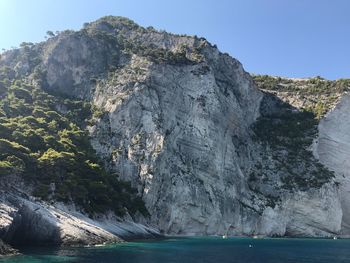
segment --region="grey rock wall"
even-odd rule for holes
[[[339,184],[341,204],[343,213],[342,222],[342,235],[346,236],[350,236],[350,124],[349,120],[350,112],[350,95],[345,93],[334,109],[327,114],[320,122],[318,127],[319,131],[319,135],[314,144],[314,154],[323,164],[336,173],[336,179]]]
[[[261,114],[264,95],[255,85],[240,63],[201,38],[175,35],[140,27],[128,20],[117,18],[105,18],[89,24],[83,30],[76,32],[65,32],[32,48],[32,54],[39,54],[39,61],[31,67],[29,62],[24,63],[23,51],[7,52],[0,60],[0,65],[18,66],[17,75],[28,75],[27,80],[38,81],[35,71],[41,71],[40,80],[47,89],[53,92],[88,100],[105,113],[94,119],[88,128],[93,146],[108,168],[118,173],[122,179],[130,181],[138,189],[151,215],[150,219],[138,218],[139,222],[150,224],[164,233],[174,235],[211,235],[332,236],[340,233],[343,210],[340,203],[338,188],[333,179],[307,189],[295,188],[285,189],[281,179],[296,175],[287,171],[278,171],[272,147],[261,145],[252,128]],[[311,175],[301,160],[294,164],[298,173],[303,173],[303,180],[308,180]],[[253,189],[248,182],[253,172],[262,178]],[[277,152],[285,156],[284,161],[288,162],[288,148]],[[101,234],[103,238],[110,239],[109,233]],[[258,163],[263,166],[263,170],[257,168]],[[55,230],[49,235],[57,236]],[[67,228],[67,235],[73,229]]]

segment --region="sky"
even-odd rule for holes
[[[47,31],[59,31],[67,29],[79,30],[85,22],[90,22],[106,15],[112,15],[128,17],[144,27],[151,26],[174,33],[194,35],[204,37],[221,50],[240,60],[246,70],[251,73],[290,77],[304,77],[321,76],[329,79],[350,78],[350,0],[0,0],[0,50],[18,46],[22,42],[36,42],[43,41]]]

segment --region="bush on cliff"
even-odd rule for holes
[[[91,214],[113,210],[117,215],[122,215],[127,211],[134,213],[139,211],[147,216],[147,211],[142,201],[130,184],[119,180],[116,174],[111,174],[104,169],[89,142],[87,133],[84,127],[87,121],[92,115],[92,110],[90,104],[83,101],[75,101],[57,96],[52,96],[39,87],[35,87],[20,81],[12,82],[7,80],[0,82],[0,133],[0,175],[4,176],[12,174],[20,175],[32,185],[34,189],[33,194],[45,200],[54,200],[66,202],[74,202],[87,212]]]

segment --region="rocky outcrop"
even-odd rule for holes
[[[131,218],[122,220],[115,217],[104,217],[92,219],[75,209],[74,206],[69,207],[62,204],[56,204],[50,205],[29,196],[19,191],[13,189],[12,193],[5,192],[1,191],[0,210],[0,235],[2,239],[13,246],[26,245],[68,245],[92,245],[116,242],[122,242],[127,239],[143,237],[145,238],[156,237],[160,234],[155,230],[133,222]]]
[[[167,234],[196,235],[228,234],[233,235],[254,235],[329,236],[337,234],[340,230],[341,213],[337,188],[332,181],[327,184],[302,190],[298,187],[291,190],[282,189],[281,178],[291,174],[287,172],[277,173],[270,166],[277,166],[275,161],[271,158],[273,154],[253,140],[252,126],[260,115],[262,99],[265,95],[257,90],[249,75],[245,73],[239,62],[221,53],[214,47],[207,45],[201,52],[203,59],[200,63],[181,65],[174,65],[170,63],[155,63],[137,54],[133,54],[128,64],[119,68],[107,78],[98,82],[92,96],[95,104],[106,112],[96,125],[91,127],[92,145],[105,160],[110,160],[107,165],[118,172],[123,179],[131,181],[139,189],[151,214],[151,222]],[[261,183],[263,189],[251,189],[247,182],[251,172],[262,173],[256,166],[260,161],[268,167],[269,182]],[[138,41],[159,46],[163,40],[158,33],[152,33],[156,36],[150,40],[147,36],[140,35]],[[168,35],[170,50],[176,50],[182,38],[176,36]],[[312,177],[310,171],[301,167],[309,166],[295,162],[298,172],[305,174],[304,181]],[[195,49],[195,41],[186,41],[187,49]]]
[[[335,218],[328,218],[333,222],[341,223],[341,230],[337,231],[344,237],[349,236],[349,217],[348,213],[349,209],[348,203],[349,197],[348,193],[349,185],[347,177],[347,158],[350,152],[347,145],[350,140],[347,131],[349,124],[347,118],[349,111],[349,96],[346,92],[350,89],[350,83],[349,79],[341,79],[334,81],[326,80],[319,77],[304,79],[295,79],[265,76],[254,76],[254,78],[261,89],[276,96],[282,101],[296,107],[291,110],[295,113],[305,111],[314,115],[311,120],[315,118],[320,120],[315,123],[317,128],[314,138],[312,148],[315,159],[317,159],[312,161],[317,164],[317,160],[330,170],[335,172],[335,182],[339,191],[341,206],[334,211]],[[322,173],[317,173],[317,177],[320,178]],[[272,111],[269,108],[267,112]]]
[[[219,74],[230,76],[232,85],[242,86],[242,90],[234,90],[232,86],[220,83],[215,77],[215,70],[197,76],[192,73],[203,66],[197,65],[184,67],[163,65],[151,65],[144,81],[128,88],[129,82],[116,83],[110,86],[100,86],[96,89],[95,103],[110,113],[91,130],[93,139],[92,143],[95,148],[105,159],[113,157],[111,167],[117,171],[123,179],[130,180],[140,189],[153,218],[152,222],[167,233],[178,234],[215,234],[226,231],[226,225],[221,223],[224,218],[233,218],[240,206],[236,199],[244,190],[244,177],[242,169],[248,169],[237,162],[236,147],[233,142],[234,137],[249,141],[248,128],[258,114],[258,108],[261,95],[252,85],[238,62],[224,56],[216,54],[218,60],[226,61],[227,68],[218,69]],[[124,103],[112,104],[113,99],[117,102],[122,93],[110,94],[119,90],[125,90]],[[121,72],[117,78],[130,79],[127,73]],[[139,65],[140,59],[135,58],[131,67]],[[242,111],[242,105],[250,106],[250,111]],[[233,92],[239,93],[239,99]],[[141,66],[147,67],[147,62]]]
[[[330,169],[335,172],[337,181],[339,184],[341,203],[343,213],[342,222],[342,228],[341,233],[345,236],[350,236],[350,202],[349,204],[350,196],[350,165],[349,161],[350,155],[350,124],[349,120],[350,108],[350,94],[344,94],[340,101],[333,110],[328,113],[320,122],[318,127],[319,131],[319,135],[314,144],[314,154],[322,163]]]
[[[294,131],[285,130],[290,136],[276,136],[277,144],[262,135],[257,130],[259,123],[278,129],[286,116],[291,120],[299,136],[307,136],[298,127],[299,117],[294,119],[295,108],[286,108],[277,99],[272,103],[271,96],[260,91],[238,61],[223,53],[202,38],[176,35],[143,28],[128,20],[121,18],[108,17],[89,24],[79,32],[66,31],[28,50],[37,57],[36,63],[23,63],[23,50],[5,53],[0,60],[0,66],[5,64],[18,69],[13,74],[24,77],[55,94],[75,97],[91,101],[100,112],[90,122],[88,129],[91,137],[91,144],[110,170],[118,173],[120,178],[131,182],[138,190],[151,214],[150,218],[137,218],[138,222],[152,225],[163,233],[174,235],[212,235],[331,236],[340,233],[342,213],[337,185],[327,171],[311,155],[304,140],[300,145],[293,145]],[[44,234],[40,228],[25,231],[35,231],[42,240],[72,241],[87,240],[92,244],[117,239],[113,233],[121,230],[125,233],[136,227],[144,233],[148,231],[141,225],[117,225],[114,219],[108,218],[93,223],[84,216],[49,207],[38,209],[36,202],[24,201],[24,208],[9,206],[16,211],[19,219],[9,219],[16,229],[29,227],[23,221],[47,226]],[[16,238],[16,230],[10,228],[9,234]],[[79,222],[83,229],[77,228],[74,222]]]
[[[15,255],[19,252],[18,251],[12,248],[12,247],[5,243],[0,239],[0,257],[3,256],[8,256]]]

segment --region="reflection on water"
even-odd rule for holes
[[[21,250],[23,255],[0,260],[0,262],[12,263],[16,262],[21,263],[86,262],[89,263],[96,262],[110,263],[108,262],[129,263],[162,263],[166,262],[175,263],[190,263],[217,262],[224,263],[228,262],[233,263],[253,263],[268,262],[275,263],[284,262],[331,263],[350,262],[350,249],[349,251],[350,240],[298,239],[266,239],[232,238],[225,239],[217,238],[208,237],[204,238],[174,238],[162,240],[138,242],[110,245],[102,247],[78,248],[65,248],[61,249],[47,248],[28,248]]]

